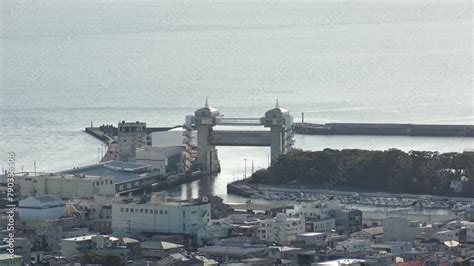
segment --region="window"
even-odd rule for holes
[[[154,214],[157,214],[158,212],[158,210],[154,210]]]
[[[167,209],[166,211],[165,209],[164,214],[167,215],[168,213]]]
[[[145,209],[145,213],[148,214],[148,209]]]
[[[163,214],[163,210],[158,211],[161,213],[159,214]]]
[[[120,211],[123,212],[124,212],[124,208],[120,208]]]
[[[143,209],[140,209],[140,213],[143,213]]]
[[[127,208],[126,207],[125,212],[129,212],[129,208]]]

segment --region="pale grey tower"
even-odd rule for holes
[[[262,118],[264,126],[270,128],[271,155],[271,161],[272,163],[281,155],[286,153],[291,150],[293,143],[293,119],[288,110],[280,108],[277,101],[276,107],[266,112],[264,118]]]
[[[214,146],[209,143],[209,140],[211,136],[213,127],[216,125],[216,118],[220,115],[218,110],[209,106],[206,99],[206,103],[205,107],[197,110],[194,115],[194,122],[197,133],[198,162],[202,165],[203,169],[213,171],[217,170],[218,165],[215,161],[217,157],[217,151]]]
[[[123,161],[130,161],[134,162],[136,157],[136,149],[143,146],[146,146],[147,141],[146,139],[147,135],[146,130],[146,123],[138,122],[127,122],[123,121],[118,124],[118,160]]]

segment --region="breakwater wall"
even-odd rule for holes
[[[474,125],[440,125],[418,124],[407,124],[373,123],[328,123],[324,124],[306,123],[295,123],[295,133],[299,134],[316,135],[374,135],[397,136],[422,136],[445,137],[474,137]]]
[[[111,136],[105,133],[99,128],[87,127],[89,128],[85,128],[85,132],[98,139],[105,143],[105,144],[110,145],[113,141],[113,136]]]
[[[258,193],[258,190],[256,189],[252,186],[247,183],[248,179],[244,180],[241,180],[230,183],[227,184],[227,193],[230,194],[238,195],[244,197],[250,197]]]
[[[112,125],[102,125],[98,127],[89,127],[85,128],[85,132],[91,135],[108,144],[111,143],[118,134],[118,128]],[[175,128],[179,127],[181,126],[175,126],[173,127],[150,127],[146,128],[147,135],[148,134],[155,132],[168,131]]]

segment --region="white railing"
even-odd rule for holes
[[[216,118],[216,121],[217,125],[244,125],[255,126],[262,125],[262,123],[261,118],[230,118],[218,117],[220,118]]]

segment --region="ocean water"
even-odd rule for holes
[[[99,142],[81,131],[93,121],[95,125],[125,120],[146,122],[151,126],[165,126],[181,124],[186,116],[204,105],[206,99],[228,117],[260,117],[279,100],[280,105],[290,110],[298,121],[302,111],[307,122],[389,122],[474,124],[472,74],[472,1],[441,1],[437,0],[389,1],[235,0],[180,0],[136,1],[90,0],[63,1],[55,0],[4,0],[0,3],[1,11],[0,52],[0,152],[6,165],[6,151],[15,151],[17,169],[32,170],[35,161],[38,171],[54,171],[96,162]],[[473,139],[388,137],[296,136],[296,146],[304,149],[345,148],[385,149],[390,148],[449,151],[459,151],[474,147]],[[223,170],[219,176],[184,186],[175,192],[185,197],[211,193],[224,196],[226,182],[243,177],[245,159],[250,173],[252,160],[256,170],[268,165],[268,149],[248,147],[218,147]]]

